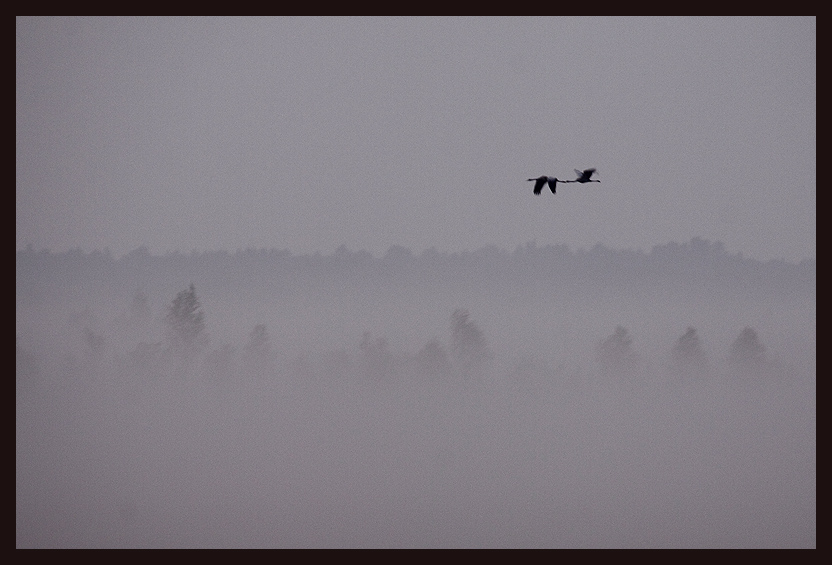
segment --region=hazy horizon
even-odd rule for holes
[[[272,252],[287,253],[295,257],[306,257],[311,256],[332,257],[344,252],[355,254],[367,253],[375,259],[380,259],[402,250],[416,257],[433,254],[450,255],[476,254],[486,251],[495,250],[501,253],[514,254],[530,248],[552,248],[565,249],[568,253],[577,254],[590,253],[600,248],[614,253],[631,253],[647,255],[668,247],[677,246],[683,247],[697,241],[718,245],[725,250],[725,243],[718,240],[709,240],[695,235],[690,240],[684,241],[671,240],[644,248],[619,247],[599,242],[589,246],[570,246],[566,244],[538,244],[537,240],[530,240],[511,247],[504,247],[493,244],[486,244],[468,249],[444,249],[433,246],[417,251],[407,246],[393,243],[388,247],[375,253],[363,248],[353,248],[345,243],[325,252],[319,250],[312,252],[298,253],[286,247],[268,246],[256,247],[250,246],[231,249],[219,248],[154,250],[145,245],[141,245],[118,254],[108,247],[88,249],[72,247],[59,251],[47,248],[38,248],[29,243],[16,250],[16,252],[29,252],[59,254],[79,252],[86,254],[102,254],[116,260],[122,260],[137,253],[146,253],[155,257],[162,257],[171,255],[212,254],[234,254],[250,252]],[[780,257],[765,259],[750,256],[741,250],[733,250],[728,252],[730,256],[763,263],[780,261],[795,265],[804,262],[816,262],[816,258],[810,257],[791,259]]]

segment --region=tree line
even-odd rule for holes
[[[153,255],[144,246],[117,259],[108,252],[77,250],[59,253],[27,248],[16,253],[17,290],[21,299],[37,300],[60,294],[69,288],[98,284],[113,292],[136,287],[140,280],[148,285],[165,281],[197,278],[215,289],[262,289],[279,295],[314,290],[327,290],[334,284],[343,289],[384,285],[435,287],[458,285],[474,288],[527,288],[536,284],[552,287],[602,288],[606,286],[652,288],[675,285],[697,293],[704,287],[738,289],[743,292],[768,291],[791,296],[815,294],[816,260],[804,260],[798,263],[775,260],[765,262],[744,258],[741,253],[728,254],[723,243],[694,238],[685,244],[672,243],[653,247],[651,251],[613,250],[599,244],[588,250],[571,250],[564,245],[537,246],[534,241],[511,252],[490,245],[471,252],[445,253],[431,248],[418,255],[401,246],[393,245],[384,256],[377,258],[365,251],[351,251],[342,245],[331,255],[293,255],[287,250],[270,249],[181,253]]]
[[[136,344],[121,360],[128,374],[162,377],[191,369],[201,362],[211,377],[227,378],[235,372],[233,365],[238,361],[248,370],[261,374],[278,373],[277,355],[279,348],[273,342],[267,324],[254,324],[242,349],[227,343],[212,347],[208,334],[207,317],[195,285],[191,283],[188,287],[176,293],[166,307],[164,318],[165,336],[162,342]],[[321,360],[324,369],[336,373],[357,372],[373,379],[383,380],[405,375],[426,378],[450,378],[477,379],[491,369],[495,354],[484,332],[467,309],[458,308],[451,312],[448,341],[432,338],[414,354],[394,355],[387,339],[364,332],[357,344],[357,351],[338,350],[327,353]],[[629,329],[619,325],[595,346],[595,360],[602,376],[612,378],[634,376],[644,369]],[[771,373],[776,364],[769,356],[756,329],[745,327],[731,344],[725,361],[740,375],[761,377]],[[714,363],[709,357],[696,329],[689,325],[674,342],[669,352],[670,369],[678,376],[700,379],[712,372]],[[82,359],[93,363],[102,360],[107,349],[107,337],[81,316],[76,316],[74,322],[81,328],[83,348]],[[37,357],[17,344],[17,380],[30,378],[37,373]],[[131,315],[136,319],[147,315],[146,296],[138,292],[131,305]],[[297,374],[312,371],[308,356],[301,355],[289,361],[289,369]]]

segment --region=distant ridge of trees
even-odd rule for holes
[[[293,255],[288,250],[266,249],[153,254],[144,246],[115,259],[107,250],[86,253],[78,249],[60,253],[28,248],[16,252],[16,280],[18,293],[29,299],[45,298],[55,291],[88,286],[90,280],[134,291],[137,281],[158,280],[199,280],[202,287],[236,288],[250,286],[283,292],[303,291],[333,284],[341,288],[391,284],[404,285],[461,284],[473,288],[497,284],[502,288],[514,288],[530,282],[544,289],[560,286],[643,286],[681,283],[692,288],[741,286],[745,290],[769,290],[781,293],[815,293],[816,260],[808,259],[795,263],[782,260],[759,261],[726,252],[723,242],[713,242],[697,237],[686,243],[671,243],[653,247],[651,251],[615,250],[599,244],[588,250],[580,249],[572,251],[565,245],[538,246],[533,241],[510,252],[492,245],[472,251],[446,253],[430,248],[417,255],[402,246],[394,245],[379,259],[366,251],[351,251],[343,244],[330,255]]]
[[[443,252],[431,247],[416,255],[408,248],[397,244],[391,245],[383,256],[378,258],[365,250],[351,251],[345,243],[340,246],[330,255],[315,254],[292,254],[288,249],[266,248],[246,248],[230,252],[226,250],[181,252],[177,251],[153,255],[146,246],[141,246],[115,259],[108,248],[86,252],[78,248],[62,252],[53,252],[47,249],[36,250],[30,245],[16,252],[19,257],[49,257],[62,261],[84,260],[100,262],[111,262],[135,264],[150,261],[166,260],[235,258],[258,261],[265,259],[293,259],[355,261],[361,263],[415,261],[429,259],[458,259],[556,255],[561,256],[605,256],[616,255],[624,258],[647,257],[665,257],[683,254],[702,257],[724,256],[740,262],[785,265],[800,265],[817,263],[815,259],[804,259],[796,263],[782,259],[763,261],[743,257],[743,253],[728,254],[723,242],[694,237],[689,242],[681,243],[672,241],[666,244],[654,246],[650,252],[627,249],[612,249],[600,243],[589,249],[579,248],[573,251],[565,244],[538,246],[534,240],[518,246],[511,252],[495,245],[486,245],[473,251]]]

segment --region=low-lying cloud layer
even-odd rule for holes
[[[701,279],[708,288],[654,281],[648,294],[635,273],[633,285],[609,283],[634,263],[621,253],[577,258],[549,251],[530,263],[515,257],[514,269],[504,269],[508,255],[444,258],[457,272],[438,275],[427,268],[429,256],[376,259],[355,254],[322,258],[318,266],[270,271],[266,258],[250,262],[246,285],[226,286],[196,270],[169,277],[159,257],[125,278],[113,267],[60,278],[54,267],[34,269],[34,254],[18,253],[16,441],[16,543],[18,547],[816,547],[816,472],[814,279],[805,287],[805,266],[755,264],[749,269],[779,283],[733,289],[744,279],[729,270],[730,258]],[[272,294],[268,277],[309,284]],[[678,248],[667,264],[683,269],[691,263]],[[67,269],[90,258],[61,255]],[[596,264],[596,276],[579,281],[588,267]],[[525,283],[523,290],[511,287],[512,277]]]

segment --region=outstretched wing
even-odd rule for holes
[[[551,191],[554,195],[556,192],[556,185],[559,179],[555,178],[549,178],[548,181],[548,185],[551,190]]]
[[[537,179],[536,180],[534,188],[534,194],[536,195],[540,195],[543,187],[546,182],[546,178],[545,177],[541,177]]]
[[[597,169],[591,168],[583,171],[575,170],[578,177],[575,181],[582,183],[589,182],[592,175]]]

